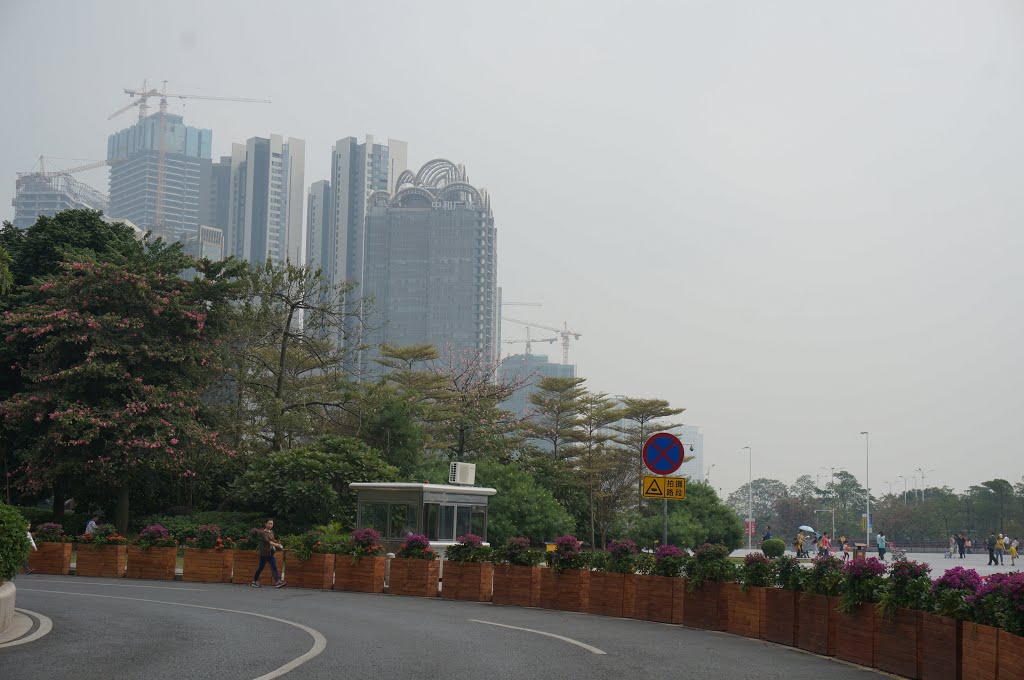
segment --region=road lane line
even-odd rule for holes
[[[200,605],[129,597],[37,589],[21,588],[22,592],[37,592],[67,595],[136,601],[194,608],[253,616],[286,624],[303,630],[313,638],[314,644],[307,652],[278,668],[253,680],[271,680],[282,676],[320,654],[326,647],[326,638],[319,631],[300,623],[281,618],[253,612]]]
[[[201,588],[178,587],[168,586],[142,585],[114,583],[107,583],[91,582],[83,577],[83,579],[71,580],[44,579],[46,583],[62,583],[99,586],[114,587],[142,588],[149,589],[163,589],[198,592],[205,592],[209,589]]]
[[[20,608],[16,608],[15,611],[35,618],[39,623],[39,628],[34,632],[24,637],[0,645],[0,649],[4,649],[15,646],[31,642],[44,636],[50,632],[52,628],[52,621],[49,617],[33,611]]]
[[[543,631],[488,621],[471,619],[468,621],[489,625],[523,631],[558,639],[583,648],[597,655],[606,655],[606,652],[577,640],[559,635]]]

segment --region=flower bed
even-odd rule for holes
[[[768,617],[767,612],[767,594],[768,588],[755,586],[750,587],[748,591],[744,592],[738,583],[722,584],[728,604],[727,625],[727,631],[740,636],[757,639],[765,639],[765,630]]]
[[[439,563],[435,560],[396,557],[390,561],[390,578],[388,584],[388,593],[394,595],[400,595],[426,597],[438,597]]]
[[[992,680],[997,677],[998,663],[998,638],[999,632],[997,628],[985,625],[965,622],[962,627],[962,680]]]
[[[728,605],[727,592],[722,583],[707,580],[702,587],[693,590],[688,586],[685,591],[683,609],[683,624],[690,627],[716,631],[725,631],[728,626]]]
[[[633,575],[632,579],[635,583],[635,609],[633,617],[638,619],[657,622],[679,624],[683,623],[683,612],[686,584],[683,578],[652,575]]]
[[[350,555],[337,555],[335,562],[335,579],[333,589],[339,591],[377,593],[383,593],[385,578],[385,564],[386,558],[382,556],[365,556],[357,560]]]
[[[540,607],[541,568],[537,566],[526,566],[511,564],[498,564],[494,566],[492,602],[496,604],[529,607]]]
[[[1015,635],[1004,630],[999,630],[997,644],[999,675],[999,680],[1024,680],[1024,637]]]
[[[921,677],[921,667],[922,611],[899,608],[891,620],[879,611],[875,622],[874,643],[875,667],[881,670],[908,678],[916,679]]]
[[[72,549],[72,544],[61,542],[42,542],[37,544],[37,550],[29,553],[28,559],[29,567],[35,572],[42,574],[69,575]]]
[[[123,577],[125,573],[127,561],[127,546],[114,544],[97,544],[79,543],[77,547],[75,572],[77,576],[118,578]]]
[[[837,616],[835,610],[836,598],[827,596],[809,593],[805,593],[797,597],[798,610],[797,647],[820,655],[831,656],[835,655],[835,635]]]
[[[231,583],[234,564],[235,551],[230,549],[213,549],[191,548],[186,546],[184,553],[184,558],[182,580],[189,582],[222,583]],[[247,576],[251,578],[252,571]]]
[[[623,599],[625,574],[595,571],[589,574],[589,596],[586,612],[606,616],[623,617]]]
[[[920,677],[924,680],[941,680],[951,678],[959,679],[961,671],[962,633],[961,622],[952,617],[922,612],[922,622],[920,638],[921,667]]]
[[[563,569],[557,571],[553,568],[541,569],[539,604],[541,608],[578,612],[588,612],[590,594],[590,579],[592,572],[575,569]]]
[[[764,620],[764,639],[774,643],[789,646],[796,646],[797,642],[799,592],[777,588],[768,588],[765,592],[765,608],[768,614]]]
[[[869,603],[863,603],[854,607],[850,612],[842,612],[838,606],[834,614],[836,618],[835,625],[836,640],[835,645],[835,656],[845,661],[864,666],[871,667],[875,665],[875,652],[874,641],[876,614],[876,605]]]
[[[492,584],[494,576],[494,565],[489,562],[462,562],[446,560],[443,566],[441,594],[443,598],[448,599],[482,602],[490,602],[492,595]]]
[[[176,568],[177,547],[151,547],[147,548],[136,545],[128,545],[127,550],[127,566],[125,577],[132,579],[174,580]]]
[[[307,559],[301,559],[297,554],[293,553],[288,556],[286,578],[290,587],[329,590],[333,588],[335,565],[335,554],[310,553]]]

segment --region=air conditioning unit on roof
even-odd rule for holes
[[[475,482],[475,464],[452,462],[450,465],[449,484],[473,486]]]

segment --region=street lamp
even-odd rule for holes
[[[752,510],[752,450],[751,446],[747,446],[740,449],[748,451],[748,513],[746,530],[748,535],[748,550],[752,549],[752,524],[753,519]]]
[[[705,480],[704,480],[706,484],[710,485],[710,474],[711,470],[715,467],[716,464],[712,464],[706,469],[705,476]]]
[[[827,513],[831,511],[832,517],[832,529],[831,540],[835,540],[835,509],[834,507],[830,510],[823,509],[819,510],[814,510],[815,514],[823,512]]]
[[[935,471],[935,469],[925,470],[921,468],[917,468],[916,471],[920,473],[921,483],[921,492],[920,499],[923,503],[925,494],[926,486],[925,482],[926,474],[930,473]]]
[[[869,469],[870,465],[869,444],[869,431],[862,431],[860,434],[865,436],[866,464],[866,519],[865,523],[866,529],[866,550],[870,545],[870,535],[872,526],[870,510],[870,492]]]
[[[883,482],[888,485],[888,494],[886,495],[892,495],[892,482],[887,480]]]

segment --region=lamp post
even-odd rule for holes
[[[870,510],[870,482],[869,473],[870,465],[869,442],[869,431],[862,431],[860,434],[865,436],[866,466],[866,520],[865,524],[866,528],[866,548],[870,546],[870,537],[872,525]]]
[[[921,481],[921,492],[920,499],[923,503],[925,497],[926,483],[925,485],[926,474],[930,473],[935,471],[935,469],[925,470],[921,468],[917,468],[916,471],[919,472]]]
[[[887,480],[883,482],[888,485],[888,494],[886,495],[892,495],[892,482]]]
[[[901,475],[897,478],[904,482],[904,495],[905,507],[907,504],[907,492],[908,494],[907,485],[907,478]]]
[[[710,485],[710,474],[711,470],[715,467],[716,464],[712,464],[706,469],[705,476],[705,480],[704,480],[706,484]]]
[[[752,450],[751,446],[747,446],[740,449],[748,451],[748,514],[746,531],[748,535],[748,550],[752,550],[752,527],[751,522],[753,521],[752,508]]]

